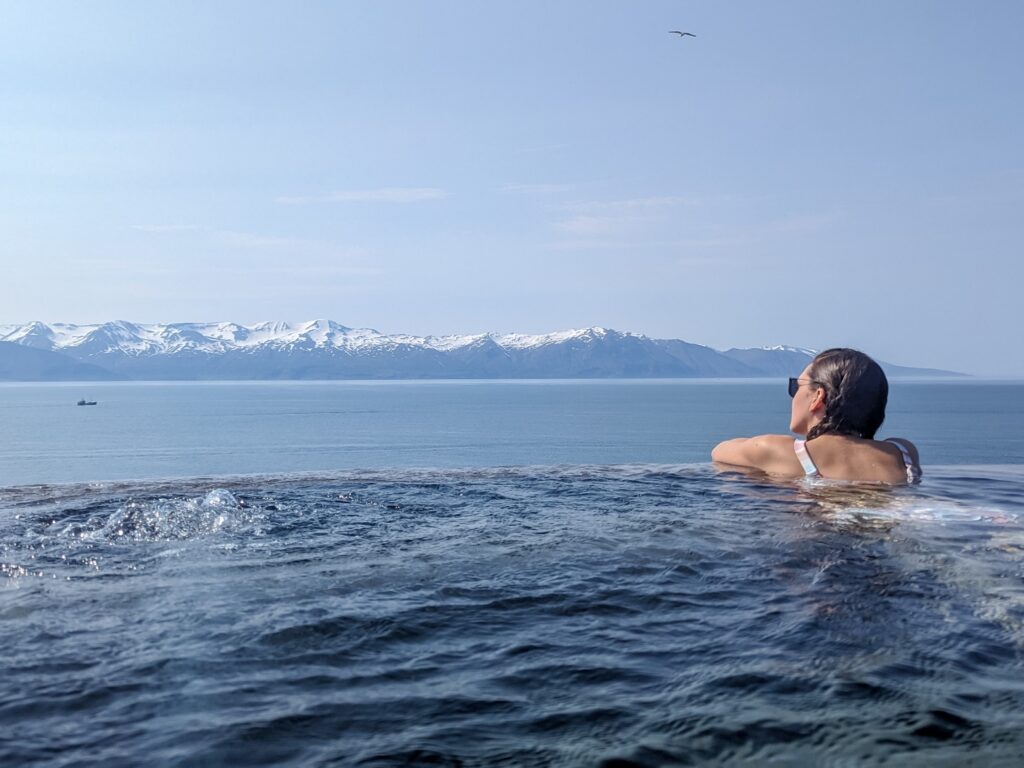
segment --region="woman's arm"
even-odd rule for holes
[[[795,454],[793,447],[793,438],[782,435],[762,435],[748,438],[737,438],[720,443],[712,450],[712,460],[719,463],[756,468],[768,473],[793,476],[803,474],[803,470]]]

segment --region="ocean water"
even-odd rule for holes
[[[783,381],[650,380],[646,381],[467,382],[298,382],[0,385],[0,486],[27,484],[396,467],[481,467],[532,465],[707,462],[713,444],[728,437],[788,430],[790,402]],[[883,436],[907,436],[918,444],[924,464],[1024,464],[1024,383],[969,382],[919,383],[894,381]],[[82,398],[99,402],[95,407],[75,407]]]
[[[239,765],[661,766],[676,765],[1018,765],[1024,752],[1024,387],[1012,384],[896,384],[886,434],[902,433],[921,444],[926,476],[917,487],[889,488],[778,480],[711,467],[706,452],[722,436],[784,429],[789,405],[781,384],[652,382],[539,384],[121,385],[0,387],[3,477],[0,487],[0,765]],[[100,400],[97,407],[76,408],[79,396]]]

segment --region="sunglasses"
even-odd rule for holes
[[[801,379],[793,377],[788,378],[788,393],[791,398],[794,398],[799,389]],[[824,386],[819,382],[805,378],[803,381],[820,386]]]

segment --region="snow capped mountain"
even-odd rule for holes
[[[783,346],[722,352],[680,340],[663,340],[596,327],[541,334],[478,334],[422,337],[351,328],[324,318],[298,323],[271,321],[245,325],[227,322],[146,324],[118,321],[89,325],[32,323],[0,326],[0,342],[52,353],[121,379],[173,379],[513,378],[742,377],[795,374],[812,358],[814,351]],[[16,369],[7,370],[5,378],[18,378]]]
[[[0,328],[0,334],[10,327],[10,332],[0,337],[0,341],[8,341],[37,349],[51,350],[54,345],[54,332],[50,327],[38,322],[33,322],[23,326],[12,326]]]
[[[766,351],[790,352],[794,352],[806,355],[811,355],[812,357],[817,354],[818,350],[781,345],[776,345],[772,346],[763,346],[758,349]]]
[[[213,323],[137,324],[121,320],[95,325],[77,325],[58,323],[49,326],[37,321],[23,326],[0,326],[0,340],[48,350],[93,354],[120,353],[133,356],[171,354],[189,351],[219,354],[232,349],[324,349],[329,348],[351,351],[390,349],[403,345],[445,352],[484,343],[492,343],[506,349],[524,349],[573,341],[587,341],[605,338],[610,332],[603,328],[591,328],[538,335],[510,334],[499,335],[487,334],[428,337],[383,334],[371,329],[353,329],[329,320],[320,319],[296,324],[285,322],[263,322],[248,326],[231,323]]]

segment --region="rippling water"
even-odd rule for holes
[[[695,466],[636,466],[355,472],[158,483],[40,486],[0,489],[0,681],[0,765],[160,764],[165,765],[663,765],[757,763],[854,765],[892,760],[901,765],[1013,764],[1024,751],[1024,468],[933,468],[919,487],[890,489],[774,481]]]

